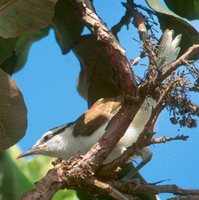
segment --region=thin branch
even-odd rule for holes
[[[127,148],[127,150],[119,157],[110,163],[107,164],[102,166],[99,170],[98,174],[100,175],[98,176],[103,176],[107,174],[107,171],[109,174],[111,170],[112,174],[110,175],[114,176],[114,173],[118,173],[118,171],[113,171],[116,169],[124,163],[129,160],[129,158],[136,154],[137,148],[135,144],[131,146]],[[155,138],[151,139],[151,140],[148,145],[153,144],[158,144],[165,143],[170,141],[174,141],[178,140],[185,141],[190,137],[188,136],[183,135],[179,135],[175,137],[165,137]]]
[[[120,192],[108,183],[101,182],[101,181],[93,177],[92,177],[85,180],[86,186],[90,186],[89,189],[93,188],[92,189],[93,191],[97,191],[99,193],[103,194],[103,193],[108,195],[112,197],[116,200],[128,200],[128,198],[126,197]]]
[[[122,17],[118,23],[111,28],[111,31],[116,37],[118,33],[125,24],[128,28],[128,26],[129,22],[130,24],[131,18],[132,17],[128,9],[127,8],[123,17]],[[125,5],[122,1],[122,5],[124,6]]]
[[[178,135],[175,137],[166,137],[154,138],[151,140],[151,144],[158,144],[165,143],[171,141],[172,141],[176,140],[174,141],[179,140],[185,141],[190,137],[188,136],[182,135]]]
[[[199,195],[199,190],[186,189],[178,187],[179,186],[173,185],[159,185],[161,186],[149,184],[143,183],[145,184],[139,183],[140,184],[132,183],[122,183],[118,181],[114,181],[110,183],[113,187],[124,193],[135,195],[136,194],[150,193],[151,194],[169,193],[172,193],[176,195]]]
[[[179,196],[167,199],[168,200],[198,200],[199,199],[199,195],[187,195],[185,196]]]
[[[141,148],[145,147],[143,146],[144,144],[142,143],[148,143],[152,138],[154,134],[154,130],[153,132],[154,126],[160,113],[164,107],[163,106],[164,102],[167,97],[169,93],[178,82],[181,78],[179,76],[178,78],[172,81],[162,93],[159,98],[157,103],[152,110],[152,111],[151,115],[144,128],[144,129],[140,135],[137,142],[136,143],[139,147],[139,143],[141,143]],[[147,139],[148,141],[148,142],[146,141]],[[140,148],[139,149],[140,151]]]
[[[126,4],[126,8],[128,8],[132,15],[134,19],[134,23],[135,27],[137,27],[141,40],[142,39],[144,46],[144,48],[149,57],[151,62],[151,66],[156,66],[156,60],[157,60],[155,52],[153,50],[153,44],[150,40],[148,35],[147,34],[147,29],[145,24],[146,22],[146,17],[137,11],[132,5]]]

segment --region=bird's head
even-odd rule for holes
[[[28,156],[33,155],[37,155],[37,154],[49,156],[51,157],[62,158],[66,152],[65,151],[65,147],[67,146],[67,142],[66,138],[68,134],[67,135],[67,130],[70,130],[70,126],[67,124],[48,131],[37,141],[33,147],[25,152],[20,154],[17,158],[17,159]]]

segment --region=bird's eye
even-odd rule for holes
[[[45,136],[44,137],[43,139],[44,141],[45,142],[52,138],[53,136],[53,134],[49,134]]]

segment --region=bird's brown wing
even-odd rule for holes
[[[99,99],[90,109],[77,119],[74,129],[73,134],[75,136],[82,135],[86,136],[91,134],[98,128],[107,121],[111,121],[109,120],[118,112],[121,107],[121,106],[123,99],[122,97],[118,97],[116,98],[111,98],[103,99]]]

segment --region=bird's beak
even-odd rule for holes
[[[31,149],[26,151],[27,152],[21,153],[21,154],[17,156],[17,159],[28,156],[38,154],[42,151],[41,150],[45,148],[47,146],[44,144],[40,144],[42,145],[37,145],[32,148]]]

